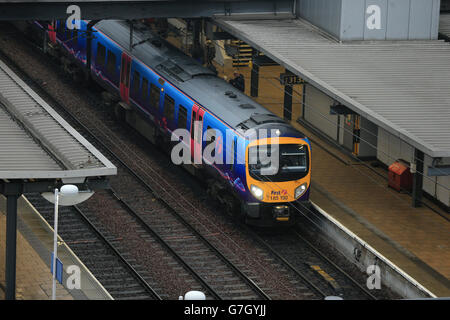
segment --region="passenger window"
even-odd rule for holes
[[[158,109],[159,108],[160,98],[160,89],[156,85],[152,84],[150,86],[150,103],[151,107]]]
[[[58,26],[57,30],[59,34],[60,33],[62,35],[64,31],[64,27],[65,23],[64,20],[58,20]]]
[[[78,29],[74,28],[76,29],[73,29],[72,38],[72,44],[74,47],[78,46]]]
[[[144,77],[143,76],[142,87],[142,100],[145,104],[147,102],[148,94],[148,80]]]
[[[164,115],[168,121],[173,121],[174,119],[174,108],[175,104],[173,98],[166,94],[165,96],[164,103]]]
[[[187,110],[184,106],[180,105],[179,104],[178,119],[178,128],[181,128],[186,129],[187,127]]]
[[[106,50],[104,46],[100,43],[97,44],[97,48],[96,65],[99,66],[104,66],[105,62]]]
[[[116,72],[116,58],[115,54],[110,51],[108,51],[107,58],[107,71],[111,76],[115,76]]]
[[[138,95],[140,87],[140,74],[139,72],[135,70],[133,76],[133,89],[132,91],[134,96],[137,97],[138,97]]]
[[[235,151],[236,145],[236,138],[233,138],[232,144],[231,145],[231,149],[227,152],[230,153],[230,160],[229,158],[230,164],[230,170],[233,170],[234,168],[236,153],[236,149]]]
[[[71,30],[66,27],[65,26],[64,37],[65,41],[69,40],[71,37]]]

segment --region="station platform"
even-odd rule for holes
[[[24,197],[20,197],[18,203],[17,261],[16,270],[16,300],[49,300],[52,296],[52,276],[50,267],[53,248],[53,229],[31,205]],[[109,294],[63,241],[59,237],[58,258],[63,262],[63,284],[56,283],[56,300],[111,300],[112,298]],[[5,213],[6,199],[0,194],[0,299],[4,299],[5,283],[5,238],[6,220]],[[67,287],[72,283],[68,278],[67,267],[72,265],[78,266],[80,270],[80,289]]]
[[[382,167],[375,168],[353,157],[320,138],[311,128],[301,124],[297,120],[301,113],[302,89],[300,84],[294,87],[291,124],[312,139],[312,181],[311,200],[317,205],[395,264],[431,292],[439,297],[450,297],[450,214],[426,199],[422,200],[428,205],[413,209],[410,195],[398,192],[388,187],[388,172]],[[276,66],[260,67],[259,96],[255,100],[268,109],[283,118],[283,105],[284,89],[278,80],[279,74],[284,72],[284,68]],[[233,77],[233,70],[237,70],[244,75],[246,83],[246,94],[250,96],[250,67],[236,67],[229,70],[216,65],[220,77],[226,75],[229,80]]]

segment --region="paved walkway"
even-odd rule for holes
[[[52,276],[47,265],[24,237],[21,232],[18,232],[17,241],[16,279],[16,299],[21,300],[46,300],[51,299],[52,289]],[[5,233],[6,227],[6,218],[2,211],[0,214],[0,270],[1,278],[0,282],[4,289],[5,283],[4,275],[5,273],[5,245],[6,237]],[[57,294],[58,300],[73,300],[73,298],[63,286],[57,283]],[[2,298],[4,298],[4,294],[2,291]]]
[[[301,113],[302,96],[294,92],[293,103],[293,118],[292,125],[312,139],[312,175],[313,187],[310,199],[409,274],[437,296],[450,296],[450,220],[450,214],[431,204],[442,216],[425,206],[416,209],[411,206],[411,197],[407,194],[401,194],[387,186],[387,171],[380,168],[371,168],[327,143],[296,121]],[[259,89],[260,96],[255,100],[281,117],[283,117],[283,88],[277,79],[284,70],[280,67],[263,67],[260,74]],[[250,93],[250,68],[240,68],[246,80],[246,94]],[[233,70],[225,70],[225,74],[230,78]],[[295,86],[293,91],[302,92],[301,86]],[[223,74],[223,70],[218,66],[219,74]]]
[[[51,253],[53,249],[53,229],[48,224],[34,209],[25,198],[21,197],[18,202],[18,222],[17,245],[16,274],[16,299],[31,300],[46,300],[51,299],[52,291],[52,276],[50,270]],[[57,281],[56,300],[108,300],[113,299],[64,242],[59,237],[58,258],[62,261],[64,270],[63,277],[63,286]],[[5,277],[5,262],[6,222],[5,211],[6,199],[0,195],[0,299],[4,298]],[[69,275],[66,271],[69,265],[79,266],[81,289],[68,289],[67,284]]]

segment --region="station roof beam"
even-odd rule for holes
[[[43,20],[61,19],[68,18],[67,9],[71,4],[79,6],[81,13],[81,19],[91,20],[98,19],[124,19],[167,18],[202,18],[220,16],[234,17],[251,16],[263,16],[267,18],[280,18],[293,15],[295,8],[295,2],[291,0],[213,0],[188,1],[136,0],[130,1],[80,0],[76,1],[53,0],[27,1],[23,0],[12,0],[5,3],[0,3],[0,20],[28,20],[32,19]]]

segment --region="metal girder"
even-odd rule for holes
[[[167,1],[136,0],[132,1],[77,0],[79,1],[51,0],[31,1],[11,0],[6,3],[0,3],[0,20],[28,20],[33,19],[42,20],[65,19],[72,15],[67,13],[68,6],[75,5],[80,6],[81,19],[89,20],[104,19],[133,19],[156,18],[169,18],[173,17],[184,18],[194,18],[224,16],[260,15],[269,16],[274,16],[294,13],[295,1],[291,0],[231,0]]]
[[[49,179],[45,180],[36,180],[32,181],[20,180],[11,180],[7,182],[0,180],[0,194],[6,195],[13,195],[25,193],[40,192],[45,192],[52,191],[56,188],[61,187],[64,183],[59,179]],[[106,177],[90,177],[79,183],[72,183],[77,185],[83,190],[93,190],[108,189],[110,188],[109,179]]]

